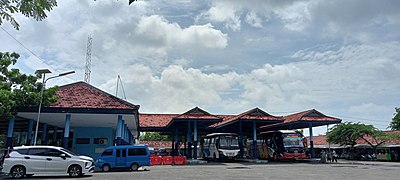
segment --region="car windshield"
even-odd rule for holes
[[[74,156],[78,156],[79,155],[67,149],[63,148],[61,148],[61,152],[62,151]]]

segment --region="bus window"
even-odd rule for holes
[[[113,150],[111,149],[106,149],[102,154],[101,156],[112,156],[113,152]]]

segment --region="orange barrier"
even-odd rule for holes
[[[187,164],[186,156],[175,156],[174,159],[174,164],[177,165],[183,165]]]
[[[171,156],[164,156],[162,157],[163,165],[172,165],[173,163],[173,157]]]
[[[156,165],[162,165],[163,161],[162,157],[160,156],[150,156],[150,164],[151,166]]]

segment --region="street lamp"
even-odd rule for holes
[[[37,141],[38,129],[40,120],[41,106],[42,106],[43,92],[44,91],[46,82],[50,79],[51,79],[67,75],[75,73],[75,71],[70,71],[59,74],[60,75],[50,77],[46,79],[45,78],[46,73],[51,73],[51,71],[47,69],[41,69],[34,72],[37,74],[43,74],[42,86],[40,94],[40,101],[38,111],[37,121],[35,133],[34,140],[34,144],[35,146]]]

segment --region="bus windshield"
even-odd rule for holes
[[[295,133],[284,133],[283,136],[283,142],[285,147],[304,147],[303,140],[303,136],[302,138],[299,134]]]
[[[220,149],[237,149],[239,148],[238,137],[234,136],[220,136],[219,143]]]

